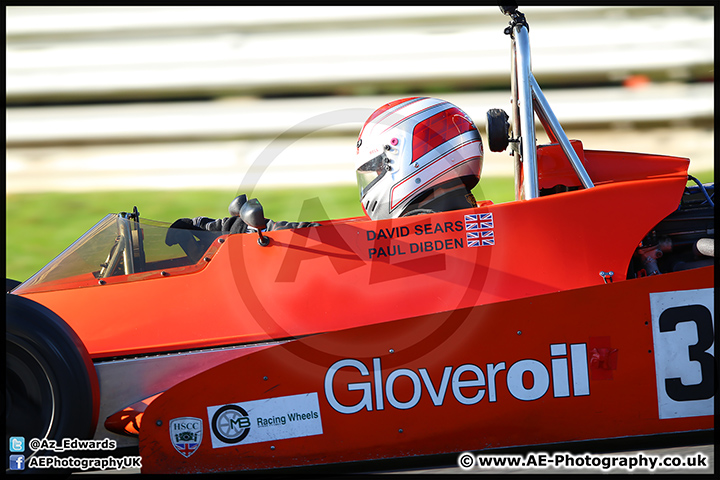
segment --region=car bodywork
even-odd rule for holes
[[[476,208],[376,221],[364,217],[325,221],[318,227],[270,232],[264,247],[255,234],[221,234],[170,229],[170,224],[141,219],[137,211],[107,216],[51,263],[8,295],[45,308],[69,326],[93,365],[87,369],[92,406],[86,436],[115,439],[119,446],[138,446],[146,473],[225,471],[319,464],[712,429],[715,390],[713,258],[692,249],[699,239],[714,239],[711,187],[687,187],[689,159],[671,156],[586,150],[580,141],[567,139],[530,70],[528,28],[521,13],[511,10],[513,125],[492,124],[490,148],[511,146],[516,162],[516,201],[502,204],[483,202]],[[540,117],[552,143],[535,145],[534,116]],[[52,427],[38,435],[69,435]],[[179,245],[167,246],[167,235],[178,235]]]

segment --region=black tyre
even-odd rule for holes
[[[64,438],[92,438],[97,424],[99,405],[99,388],[95,368],[85,347],[75,332],[57,315],[42,305],[18,295],[6,294],[6,452],[10,451],[9,440],[12,435],[26,438],[25,458],[29,459],[33,452],[29,445],[31,439],[53,439],[59,442]],[[39,455],[59,455],[53,452],[39,453]]]
[[[11,279],[6,278],[6,292],[9,292],[19,285],[21,284],[21,282]]]

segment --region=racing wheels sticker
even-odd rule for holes
[[[224,405],[207,407],[208,417],[211,427],[212,447],[217,448],[322,434],[323,432],[317,392],[265,399]]]

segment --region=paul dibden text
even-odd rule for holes
[[[366,232],[367,241],[375,243],[368,250],[368,256],[370,260],[410,254],[465,248],[465,243],[463,237],[420,241],[412,241],[405,243],[397,243],[385,245],[380,245],[381,241],[408,237],[412,238],[427,235],[455,232],[461,233],[465,230],[462,220],[441,222],[417,224],[413,226],[402,226],[378,229],[378,231],[370,230]]]

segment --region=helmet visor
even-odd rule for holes
[[[365,163],[356,170],[357,181],[360,192],[360,197],[363,198],[366,192],[385,175],[388,170],[387,168],[389,161],[384,152],[382,154]]]

